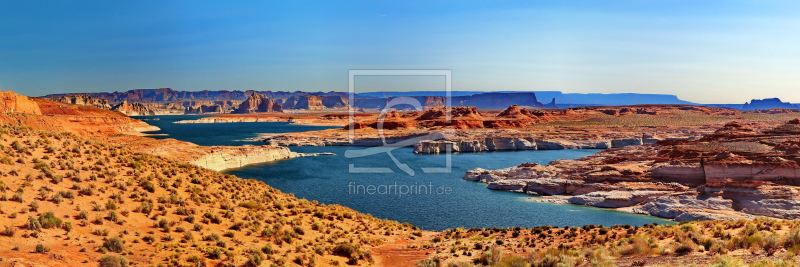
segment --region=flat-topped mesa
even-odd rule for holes
[[[0,113],[5,113],[9,114],[13,113],[20,114],[30,114],[41,115],[42,113],[39,107],[36,103],[26,96],[20,95],[10,91],[0,91]]]
[[[111,110],[117,111],[129,116],[155,115],[156,115],[154,111],[150,109],[142,103],[130,103],[127,101],[122,101],[122,102],[112,107]]]
[[[262,94],[254,92],[246,101],[242,102],[240,106],[235,110],[231,113],[243,114],[252,113],[283,112],[282,106],[274,100],[269,98]]]
[[[763,99],[759,100],[754,98],[750,103],[745,103],[741,109],[748,110],[754,110],[765,109],[780,108],[797,109],[798,106],[787,102],[783,102],[778,98],[773,98],[769,99]]]
[[[311,95],[304,95],[302,96],[292,96],[287,98],[283,100],[282,105],[284,109],[318,110],[329,108],[343,108],[347,106],[347,101],[344,97],[340,96],[333,96]]]
[[[69,95],[57,97],[49,98],[49,100],[62,103],[79,105],[88,106],[92,106],[103,109],[111,109],[112,107],[106,99],[94,98],[86,94],[77,94],[75,95]]]

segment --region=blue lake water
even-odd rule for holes
[[[556,205],[527,201],[531,196],[523,194],[485,189],[485,184],[461,180],[465,171],[475,168],[496,169],[514,166],[527,161],[545,164],[553,160],[576,158],[598,152],[600,150],[557,150],[466,153],[452,155],[452,167],[449,173],[423,173],[422,167],[445,167],[446,155],[414,155],[411,148],[399,148],[391,152],[400,163],[408,165],[414,172],[413,177],[401,170],[386,153],[357,158],[345,158],[345,151],[367,149],[363,147],[290,147],[294,152],[334,152],[335,156],[305,157],[251,165],[223,172],[243,178],[258,179],[284,192],[293,193],[298,197],[330,204],[340,204],[377,217],[411,223],[425,230],[441,230],[450,228],[531,227],[543,225],[580,226],[588,224],[609,225],[621,224],[640,225],[655,222],[665,225],[672,222],[654,217],[623,213],[605,209],[573,205]],[[238,145],[259,143],[236,141],[255,136],[259,133],[277,133],[306,131],[330,128],[326,127],[302,126],[275,122],[255,123],[199,124],[171,124],[174,120],[195,119],[202,116],[149,116],[144,119],[160,118],[160,121],[146,121],[163,129],[156,133],[167,133],[168,137],[204,145]],[[351,173],[350,164],[357,168],[389,168],[393,173]]]

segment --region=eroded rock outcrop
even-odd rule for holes
[[[294,109],[315,110],[319,110],[327,108],[323,103],[323,96],[317,95],[305,95],[303,96],[293,96],[288,98],[284,100],[282,105],[286,109]],[[339,104],[336,100],[329,100],[325,102],[333,103],[334,105]],[[341,103],[344,103],[338,95]]]
[[[27,114],[42,115],[41,111],[36,103],[26,96],[20,95],[10,91],[0,91],[0,113],[8,113]]]
[[[224,147],[212,147],[211,151],[190,162],[195,165],[217,171],[226,169],[237,168],[252,164],[266,162],[303,156],[302,153],[291,152],[287,147],[280,147],[268,146],[263,146]]]
[[[246,101],[242,102],[240,106],[232,112],[235,113],[241,114],[252,113],[278,112],[282,112],[282,106],[272,99],[267,98],[266,96],[259,93],[253,93]]]
[[[86,106],[91,106],[96,107],[102,109],[110,109],[112,107],[106,99],[102,99],[94,98],[88,95],[84,94],[79,94],[75,95],[71,95],[51,98],[49,99],[56,102]]]
[[[156,113],[141,103],[129,103],[128,101],[124,101],[112,107],[111,110],[117,111],[129,116],[139,116],[152,115],[156,115]]]
[[[489,189],[506,190],[545,196],[534,200],[543,202],[578,204],[609,208],[620,208],[625,211],[645,214],[678,220],[709,220],[751,218],[761,216],[791,219],[800,218],[800,156],[800,119],[795,119],[771,129],[756,131],[737,122],[731,122],[714,132],[696,140],[669,140],[656,143],[608,149],[599,153],[574,160],[556,160],[545,166],[528,163],[509,168],[496,170],[473,169],[464,175],[465,180],[486,182]]]

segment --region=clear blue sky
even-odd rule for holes
[[[63,92],[123,91],[136,88],[170,87],[179,90],[262,90],[347,91],[347,69],[453,69],[453,90],[557,90],[565,92],[598,93],[634,92],[675,94],[685,100],[702,103],[742,103],[754,98],[779,97],[785,101],[800,102],[800,4],[789,1],[538,1],[534,3],[507,1],[390,1],[16,1],[0,2],[0,87],[32,96]]]

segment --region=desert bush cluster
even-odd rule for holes
[[[434,256],[417,263],[418,266],[613,266],[645,266],[660,266],[680,266],[682,258],[706,259],[717,266],[796,266],[800,258],[794,256],[800,253],[800,222],[774,219],[759,218],[752,220],[686,222],[673,225],[661,225],[653,224],[642,226],[618,225],[609,227],[590,225],[579,227],[560,227],[542,226],[533,228],[455,229],[445,231],[422,246],[437,251]]]
[[[337,205],[326,205],[285,194],[259,181],[242,179],[170,159],[128,150],[123,147],[71,134],[37,131],[27,127],[3,126],[0,131],[0,207],[0,244],[14,244],[19,250],[56,255],[78,252],[86,261],[105,266],[147,265],[154,266],[196,266],[221,264],[225,266],[283,266],[374,265],[371,248],[391,239],[418,231],[413,226],[374,218]],[[36,245],[26,240],[46,240]]]

